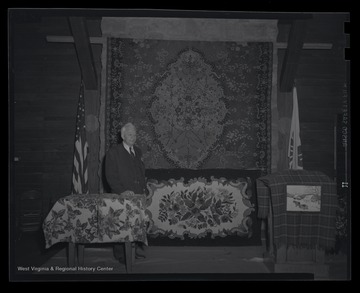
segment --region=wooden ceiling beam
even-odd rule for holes
[[[98,88],[97,83],[97,75],[92,52],[91,47],[90,40],[88,32],[85,21],[83,17],[69,17],[69,22],[73,37],[77,54],[78,59],[84,83],[86,89],[91,90],[95,90]]]
[[[285,52],[284,60],[282,65],[280,79],[280,92],[287,92],[291,91],[293,87],[298,65],[300,59],[306,33],[307,25],[307,20],[294,20],[292,23],[288,39],[288,44],[287,48]]]
[[[70,16],[75,17],[83,17],[96,19],[100,19],[103,17],[143,17],[186,18],[208,18],[223,19],[221,18],[230,19],[277,19],[282,20],[309,19],[313,17],[313,12],[287,12],[261,11],[257,12],[251,11],[201,10],[157,9],[77,9],[79,8],[71,9],[67,8],[61,9],[62,8],[52,9],[37,9],[33,8],[23,12],[19,9],[12,12],[27,14],[31,13],[32,16],[36,17],[66,17]]]
[[[305,50],[309,49],[312,50],[331,50],[334,44],[330,43],[304,43],[302,49]],[[54,43],[74,43],[74,38],[71,36],[64,36],[48,35],[50,36],[46,36],[46,38],[47,42]],[[96,45],[101,45],[105,42],[107,38],[105,37],[90,37],[90,43]],[[288,44],[284,42],[280,42],[275,44],[277,49],[286,49],[288,45]]]

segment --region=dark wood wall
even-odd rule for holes
[[[81,76],[74,43],[46,43],[46,35],[71,35],[66,17],[45,17],[21,15],[10,19],[10,52],[11,101],[13,108],[13,157],[9,159],[13,165],[13,172],[12,196],[17,200],[22,192],[32,189],[40,190],[44,197],[44,209],[46,213],[51,203],[58,198],[70,193],[73,159],[76,114]],[[300,111],[301,135],[305,169],[322,171],[330,176],[334,176],[334,116],[341,111],[343,85],[345,81],[345,62],[343,56],[344,39],[343,28],[344,16],[319,15],[310,20],[305,42],[326,43],[333,43],[333,50],[303,50],[296,76]],[[291,95],[287,93],[278,93],[279,117],[291,118]],[[87,22],[90,36],[100,36],[100,18],[89,18]],[[286,42],[291,22],[281,21],[279,25],[279,42]],[[100,79],[100,45],[92,45],[98,75]],[[283,151],[287,152],[287,142],[284,137],[279,139],[279,148]],[[279,52],[279,71],[284,57],[284,49]]]
[[[17,15],[10,19],[10,32],[11,76],[13,82],[11,91],[13,107],[13,167],[14,181],[12,185],[15,197],[17,201],[22,193],[31,189],[39,190],[43,195],[43,203],[45,213],[56,199],[70,193],[72,173],[76,117],[81,79],[81,74],[74,44],[70,43],[49,43],[45,40],[47,35],[71,35],[67,17],[33,17],[26,15]],[[92,35],[96,36],[100,35],[99,21],[88,20]],[[93,51],[99,57],[95,59],[97,67],[100,71],[100,50],[99,45],[94,45]]]
[[[344,49],[346,46],[346,41],[344,33],[344,23],[346,20],[343,16],[333,17],[330,15],[325,14],[323,15],[314,16],[314,20],[310,25],[307,35],[308,42],[321,42],[333,44],[333,50],[304,50],[301,57],[297,74],[297,78],[299,82],[299,103],[301,122],[304,158],[304,167],[311,170],[321,170],[331,177],[336,176],[334,164],[334,128],[337,114],[342,112],[342,106],[344,98],[343,91],[347,76]]]
[[[334,164],[334,146],[335,140],[334,129],[337,114],[343,113],[344,95],[343,91],[347,78],[347,63],[344,57],[344,49],[349,41],[344,33],[344,22],[349,20],[345,14],[315,14],[312,19],[308,20],[307,29],[304,42],[314,44],[331,44],[333,49],[303,49],[297,68],[295,79],[297,90],[302,148],[304,169],[322,171],[333,179],[336,175]],[[278,100],[279,116],[291,119],[292,109],[292,93],[284,93],[279,90]],[[278,42],[286,42],[290,28],[290,23],[280,20]],[[278,76],[284,59],[285,50],[278,50],[279,61]],[[280,141],[282,151],[287,151],[288,140]]]

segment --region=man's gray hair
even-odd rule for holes
[[[134,126],[133,124],[129,122],[130,123],[126,123],[121,129],[121,136],[123,136],[126,131],[131,128],[134,128],[132,129],[136,130],[135,124]]]

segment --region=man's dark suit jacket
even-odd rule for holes
[[[107,181],[111,189],[111,192],[119,194],[127,190],[131,190],[136,194],[146,194],[145,172],[144,164],[141,159],[142,153],[138,147],[134,146],[136,156],[133,158],[121,143],[109,149],[105,159],[105,173]]]

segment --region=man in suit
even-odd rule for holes
[[[105,159],[105,173],[107,181],[113,193],[122,194],[128,197],[134,196],[136,194],[146,194],[145,167],[142,158],[142,151],[135,145],[136,139],[136,127],[131,123],[126,123],[121,129],[121,137],[123,142],[109,149]],[[135,248],[135,258],[145,258],[145,253],[144,246],[139,243],[136,243]],[[120,259],[123,251],[123,246],[119,244],[115,244],[114,249],[115,258]]]

